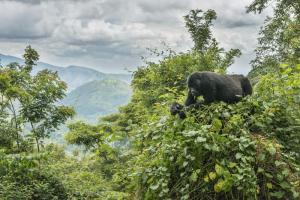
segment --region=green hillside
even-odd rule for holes
[[[99,116],[111,113],[116,112],[118,107],[121,105],[127,104],[130,98],[131,94],[131,90],[129,84],[119,80],[106,79],[104,80],[98,80],[92,81],[81,86],[76,89],[70,93],[68,95],[63,101],[63,104],[73,106],[77,113],[77,117],[81,119],[90,121],[91,122],[95,122]]]

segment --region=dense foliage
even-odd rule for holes
[[[282,72],[278,72],[278,76],[265,76],[256,86],[254,95],[235,105],[227,105],[223,103],[216,103],[189,114],[188,118],[182,121],[173,117],[161,116],[147,122],[148,126],[139,127],[136,131],[143,133],[138,135],[136,141],[141,152],[136,152],[136,158],[133,169],[139,178],[138,184],[139,198],[144,199],[200,199],[204,198],[221,199],[266,199],[274,197],[299,198],[299,125],[300,114],[299,109],[300,75],[299,66],[281,68]]]
[[[67,199],[67,192],[64,186],[59,179],[55,177],[48,172],[44,170],[42,170],[38,167],[39,163],[37,161],[42,158],[40,156],[32,157],[34,156],[16,155],[5,155],[4,152],[0,152],[0,198],[3,199],[29,200],[52,199]]]

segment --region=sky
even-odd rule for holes
[[[0,0],[0,28],[0,53],[14,56],[21,57],[25,47],[29,44],[39,52],[41,61],[60,66],[76,65],[89,67],[103,72],[118,73],[125,73],[143,64],[140,56],[147,56],[147,48],[164,49],[165,44],[176,52],[184,52],[192,48],[193,43],[184,25],[183,17],[192,9],[215,9],[218,17],[214,24],[213,34],[225,49],[238,48],[244,53],[229,70],[230,73],[241,73],[246,74],[251,68],[249,63],[254,57],[254,50],[257,44],[258,33],[265,19],[266,14],[256,15],[246,13],[246,6],[250,4],[252,0]]]

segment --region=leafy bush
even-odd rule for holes
[[[67,199],[83,199],[81,200],[90,199],[105,199],[112,200],[123,199],[127,195],[121,192],[115,191],[112,186],[111,181],[106,171],[109,171],[108,166],[110,169],[110,173],[112,170],[112,164],[107,163],[103,162],[97,155],[93,155],[89,154],[82,157],[75,157],[65,154],[63,147],[56,145],[52,144],[47,146],[46,150],[47,154],[47,158],[41,162],[41,166],[51,173],[55,174],[55,175],[63,184],[66,189],[68,197]]]
[[[29,200],[34,199],[38,200],[43,199],[59,199],[63,200],[67,199],[67,193],[64,187],[60,181],[56,178],[39,168],[38,167],[38,158],[22,156],[18,155],[13,156],[13,155],[8,156],[1,152],[0,155],[0,199],[9,199],[22,200],[27,199]]]
[[[137,186],[139,199],[250,199],[259,199],[282,198],[295,199],[299,197],[300,165],[299,160],[299,127],[300,111],[299,107],[300,79],[300,70],[299,65],[295,66],[282,65],[276,74],[264,75],[256,86],[253,95],[234,105],[228,105],[224,103],[215,103],[204,107],[199,110],[195,110],[188,114],[188,118],[182,121],[176,117],[162,116],[158,117],[154,120],[149,120],[137,136],[136,143],[142,153],[136,155],[134,171],[138,178]],[[160,105],[158,110],[166,110],[165,106]]]

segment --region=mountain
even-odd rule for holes
[[[56,70],[58,73],[61,79],[67,83],[68,87],[68,91],[71,91],[84,84],[90,82],[94,80],[101,80],[105,79],[106,74],[100,72],[95,70],[83,67],[75,66],[69,66],[65,68],[62,68],[62,67],[58,70]],[[40,69],[35,69],[38,70]]]
[[[77,118],[86,120],[90,122],[95,122],[99,116],[111,113],[116,112],[118,107],[126,104],[129,100],[132,92],[129,84],[123,81],[112,79],[105,79],[103,80],[95,80],[85,84],[77,88],[68,94],[66,98],[61,102],[65,105],[69,105],[74,107],[77,113]]]
[[[96,70],[92,69],[86,67],[76,66],[61,67],[42,62],[37,62],[37,67],[36,65],[33,69],[33,74],[35,74],[39,71],[46,69],[53,71],[57,71],[62,80],[66,82],[68,86],[68,92],[69,92],[86,83],[90,82],[94,80],[115,79],[123,81],[127,83],[130,83],[131,79],[131,75],[129,74],[108,74],[100,72]],[[21,64],[24,64],[24,60],[13,56],[6,55],[0,54],[0,64],[2,65],[6,65],[12,62],[17,62]]]
[[[16,57],[8,55],[0,54],[0,64],[4,66],[10,63],[15,62],[19,63],[20,64],[24,64],[24,59],[23,59]],[[53,71],[57,71],[61,70],[62,67],[55,66],[47,63],[42,62],[38,62],[36,67],[34,69],[35,71],[39,71],[44,69],[48,69]]]
[[[15,62],[22,63],[23,65],[24,61],[25,60],[12,56],[6,55],[0,54],[0,65],[4,65],[3,66],[8,64],[12,62]]]

